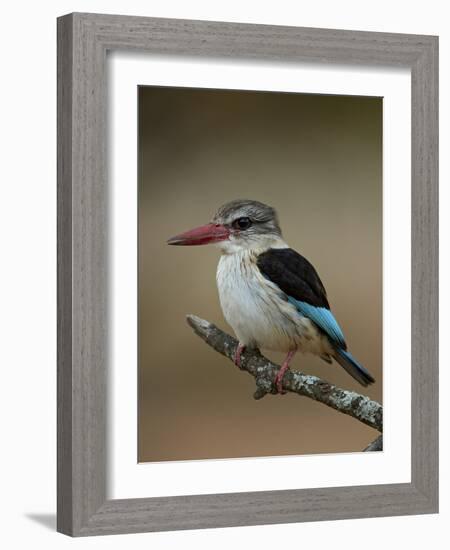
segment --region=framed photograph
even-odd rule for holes
[[[438,512],[438,38],[427,36],[74,13],[58,19],[58,531],[74,536],[251,525]]]

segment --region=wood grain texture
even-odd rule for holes
[[[58,323],[57,330],[57,390],[58,394],[57,413],[58,444],[57,449],[57,530],[71,533],[73,508],[72,449],[71,431],[72,417],[72,298],[71,286],[72,280],[72,233],[71,229],[72,211],[71,177],[72,163],[72,65],[70,53],[72,49],[72,24],[71,17],[58,20],[58,48],[57,71],[58,92],[57,173],[58,180],[57,193],[58,216],[57,225],[58,238],[57,247],[57,271],[58,281],[57,304]]]
[[[438,367],[437,348],[438,326],[438,211],[437,207],[438,157],[438,39],[431,36],[378,33],[88,14],[71,14],[58,19],[58,527],[58,531],[74,536],[263,524],[426,513],[436,512],[438,508]],[[111,49],[193,56],[222,56],[227,58],[283,61],[400,66],[410,68],[412,77],[412,483],[387,485],[121,500],[107,500],[107,456],[106,452],[108,347],[108,189],[106,169],[106,52]]]
[[[438,313],[439,309],[438,294],[438,41],[434,40],[419,56],[412,68],[412,259],[412,351],[412,480],[417,489],[430,498],[437,512],[438,506]]]

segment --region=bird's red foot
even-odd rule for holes
[[[243,344],[239,343],[235,350],[234,361],[235,365],[239,367],[241,370],[241,355],[244,350],[245,350],[245,346]]]
[[[282,395],[286,394],[286,391],[283,390],[283,378],[285,374],[289,367],[287,365],[283,365],[278,372],[275,379],[275,383],[277,390],[278,393]]]
[[[289,351],[289,352],[286,358],[277,374],[275,378],[275,384],[278,393],[282,395],[286,394],[286,391],[283,390],[283,379],[286,372],[289,368],[289,365],[297,350]]]

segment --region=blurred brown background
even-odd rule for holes
[[[258,402],[253,399],[254,378],[240,371],[198,338],[185,322],[186,313],[195,313],[229,331],[220,309],[214,277],[220,251],[214,247],[170,247],[165,244],[166,238],[209,221],[219,205],[236,198],[252,198],[272,205],[278,210],[285,240],[313,263],[320,275],[351,352],[376,377],[377,383],[365,391],[338,364],[328,365],[313,356],[297,354],[292,367],[322,377],[345,388],[355,390],[381,401],[382,397],[382,98],[146,87],[139,90],[139,436],[138,461],[155,461],[361,451],[378,433],[347,416],[298,395],[268,396]],[[272,353],[267,355],[280,361],[283,355]]]

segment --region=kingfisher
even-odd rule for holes
[[[365,387],[375,381],[371,374],[348,351],[343,332],[331,311],[324,285],[312,264],[284,241],[275,208],[254,200],[233,200],[220,207],[210,223],[174,236],[166,242],[171,245],[186,246],[214,244],[220,248],[221,253],[216,276],[220,302],[225,319],[233,329],[239,342],[234,359],[237,366],[241,367],[241,355],[245,347],[285,352],[286,357],[274,380],[278,393],[283,393],[283,378],[294,356],[298,351],[315,355],[330,364],[335,360],[357,381]]]

